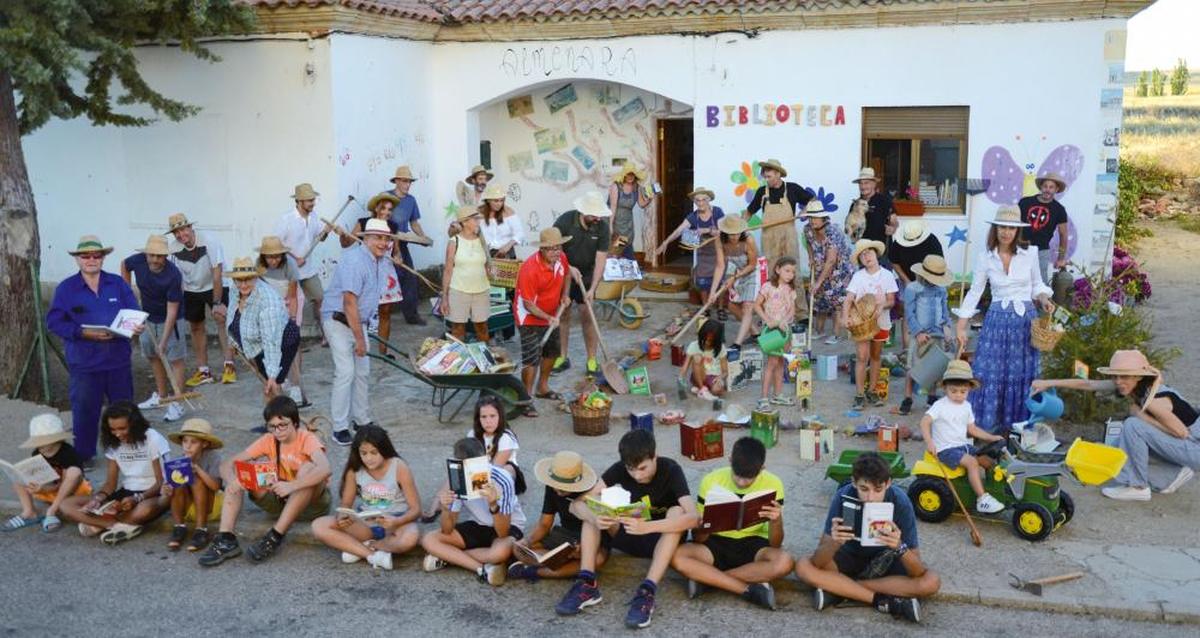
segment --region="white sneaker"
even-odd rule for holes
[[[180,419],[184,414],[184,410],[178,402],[171,402],[168,406],[165,414],[163,418],[165,422],[172,422]]]
[[[380,550],[374,552],[366,558],[367,562],[374,568],[381,569],[389,571],[393,569],[393,558],[390,552]]]
[[[138,404],[138,408],[142,410],[154,409],[162,406],[160,397],[158,393],[154,392],[148,399]]]
[[[1136,501],[1147,501],[1151,500],[1151,490],[1147,487],[1119,486],[1115,487],[1106,487],[1101,490],[1104,496],[1115,500]]]
[[[836,345],[842,340],[836,335],[831,334],[829,337],[824,340],[824,344],[829,345]]]
[[[100,535],[100,540],[107,545],[115,545],[139,536],[143,529],[141,525],[133,525],[120,522],[116,522],[106,531]]]
[[[98,536],[105,529],[85,523],[78,523],[78,529],[81,536],[87,538]]]
[[[485,564],[484,569],[488,583],[493,586],[499,586],[504,584],[506,579],[507,571],[502,565]]]
[[[298,386],[292,386],[287,389],[287,394],[295,403],[299,404],[303,402],[303,398],[301,390]]]
[[[985,493],[984,495],[978,498],[976,505],[977,511],[984,514],[993,514],[1002,511],[1006,507],[990,494]]]
[[[423,560],[422,565],[423,572],[431,572],[438,571],[446,566],[445,562],[439,558],[431,554],[427,554]]]
[[[360,556],[347,552],[341,552],[341,559],[344,564],[351,564],[359,562],[364,559]]]
[[[1196,473],[1190,468],[1186,467],[1182,467],[1170,484],[1159,493],[1165,494],[1171,494],[1175,492],[1194,477]]]

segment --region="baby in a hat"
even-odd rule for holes
[[[21,513],[11,518],[0,528],[7,532],[41,523],[44,532],[53,532],[62,526],[58,513],[63,501],[68,497],[91,495],[91,486],[85,478],[81,458],[70,443],[72,437],[58,415],[46,413],[33,417],[29,422],[30,436],[19,448],[35,450],[29,458],[15,464],[4,463],[3,468],[21,505]],[[37,513],[35,500],[49,504],[44,517]]]

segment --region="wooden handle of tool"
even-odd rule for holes
[[[307,259],[319,243],[321,238],[318,236],[309,245],[302,256],[302,259]],[[338,220],[351,202],[355,201],[354,197],[350,195],[334,217],[334,221]],[[333,223],[322,219],[320,220],[336,232],[341,230]],[[341,235],[343,233],[339,232],[337,234]]]
[[[547,342],[553,332],[553,328],[548,326],[546,332],[541,339],[539,344],[539,348],[543,347]],[[561,305],[555,315],[555,320],[560,320],[562,315],[565,310],[566,306]]]
[[[688,321],[672,339],[670,344],[675,345],[678,341],[688,330],[695,321],[718,299],[725,293],[735,280],[732,277],[717,290],[701,308],[698,312],[693,315]]]
[[[953,496],[960,510],[967,520],[970,530],[970,534],[972,542],[976,547],[982,547],[982,537],[974,521],[954,487],[951,481],[939,465],[939,469],[942,473],[942,477]]]
[[[231,349],[235,351],[246,365],[264,385],[267,383],[267,379],[258,369],[257,365],[247,357],[245,353],[238,347],[232,347]]]
[[[1084,576],[1084,572],[1073,572],[1071,573],[1038,579],[1032,580],[1027,582],[1043,585],[1047,585],[1059,583],[1078,579]]]
[[[415,275],[435,292],[439,294],[441,293],[440,287],[436,286],[427,278],[419,272],[406,264],[400,259],[393,257],[392,260],[395,265]]]
[[[582,279],[581,275],[572,269],[571,275],[584,297],[588,317],[598,337],[600,337],[600,331],[597,320],[596,320],[591,302],[587,300],[586,293],[587,289]],[[597,338],[605,361],[609,359],[607,351],[603,338]]]

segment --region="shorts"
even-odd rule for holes
[[[945,449],[938,452],[937,457],[940,462],[951,469],[955,469],[959,467],[961,460],[963,456],[969,454],[973,456],[979,454],[976,447],[968,444]]]
[[[315,303],[319,303],[324,295],[323,287],[319,275],[314,275],[306,279],[300,280],[298,284],[305,297]]]
[[[477,293],[466,293],[450,288],[448,302],[449,310],[447,318],[452,323],[465,323],[469,321],[476,323],[487,323],[490,313],[490,295],[488,291]]]
[[[214,306],[212,289],[199,292],[192,292],[184,291],[184,307],[183,318],[190,323],[200,323],[204,321],[206,316],[205,308]],[[227,305],[229,301],[229,291],[228,287],[222,287],[221,304]]]
[[[300,329],[296,323],[289,320],[284,329],[282,338],[281,351],[280,370],[275,379],[277,383],[282,384],[286,379],[297,354],[299,350],[300,340]],[[259,372],[265,377],[267,373],[265,368],[264,353],[259,353],[253,361]]]
[[[602,539],[609,539],[607,544],[601,544],[610,548],[619,550],[629,555],[641,558],[652,558],[654,551],[662,533],[655,533],[640,535],[631,535],[626,532],[624,526],[619,526],[617,535],[602,534]]]
[[[53,503],[57,496],[58,489],[56,487],[52,489],[47,489],[32,493],[32,498],[38,501],[49,503]],[[90,496],[92,493],[92,485],[85,479],[80,484],[72,496]]]
[[[554,329],[549,339],[547,339],[544,345],[539,345],[549,326],[526,325],[518,327],[521,347],[521,362],[524,367],[537,366],[541,360],[557,358],[562,353],[558,335],[559,331],[558,326]]]
[[[165,323],[155,323],[147,321],[145,325],[145,330],[138,338],[140,350],[148,361],[158,361],[157,344],[162,337]],[[182,361],[186,356],[187,350],[183,332],[176,321],[169,331],[166,349],[163,353],[168,362]]]
[[[721,571],[727,571],[754,562],[759,551],[769,546],[768,540],[760,536],[752,536],[740,538],[733,538],[712,534],[703,544],[712,553],[714,560],[714,566]]]
[[[703,293],[708,292],[711,288],[713,280],[712,275],[707,277],[693,277],[694,286]]]
[[[331,503],[331,494],[328,487],[324,487],[321,492],[298,516],[296,520],[308,522],[327,514]],[[286,503],[286,498],[282,499],[272,492],[268,491],[257,497],[250,493],[250,500],[262,510],[272,516],[277,517],[281,514],[283,508]]]
[[[542,547],[546,549],[552,549],[564,543],[569,543],[577,546],[581,541],[581,532],[569,530],[561,525],[555,525],[546,535],[541,541]]]
[[[855,550],[844,544],[837,551],[834,556],[834,561],[840,573],[856,580],[866,579],[864,574],[870,566],[871,562],[880,552],[865,553],[861,550]],[[897,557],[891,563],[881,576],[909,576],[902,563],[901,559]]]
[[[463,521],[456,524],[455,529],[464,541],[465,549],[469,550],[490,547],[498,537],[494,527],[483,525],[475,521]],[[522,532],[517,526],[510,526],[509,537],[518,540],[524,537]]]
[[[584,290],[591,287],[588,277],[583,277],[585,289],[580,289],[577,282],[573,279],[568,292],[568,295],[572,302],[579,304],[583,304],[584,300]],[[590,267],[585,271],[590,273],[593,269]]]
[[[885,342],[888,340],[890,333],[890,329],[881,329],[872,337],[872,341],[877,342]]]

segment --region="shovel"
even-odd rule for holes
[[[170,385],[174,393],[172,396],[160,398],[162,403],[168,403],[178,401],[183,401],[191,410],[196,410],[197,406],[190,399],[200,399],[201,394],[195,391],[187,392],[182,391],[178,381],[175,377],[173,368],[160,348],[156,339],[155,344],[155,351],[165,370]],[[148,335],[140,338],[148,338],[153,335]]]
[[[1039,596],[1043,595],[1043,586],[1075,580],[1084,577],[1084,572],[1073,572],[1061,575],[1030,580],[1024,580],[1014,574],[1009,573],[1011,586],[1019,590]]]
[[[710,295],[708,302],[705,303],[698,312],[696,312],[671,340],[672,345],[676,344],[688,331],[694,322],[706,312],[711,305],[725,294],[729,288],[735,281],[732,277],[723,284],[722,284],[714,294]]]
[[[617,363],[609,359],[608,353],[590,302],[585,300],[588,317],[596,333],[604,361],[601,370],[608,385],[618,394],[628,394],[629,390],[623,371]],[[581,292],[586,290],[581,277],[572,270],[572,275]]]

